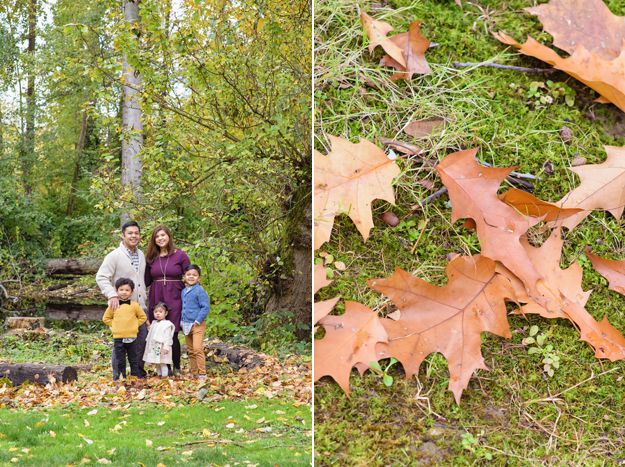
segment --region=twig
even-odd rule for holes
[[[205,440],[200,440],[185,442],[184,443],[176,442],[172,443],[177,446],[186,446],[200,444],[208,443],[221,444],[232,444],[241,447],[245,447],[245,445],[229,440],[224,440],[209,439]]]
[[[540,178],[532,174],[525,173],[521,173],[514,171],[513,171],[509,174],[517,178],[522,178],[534,180],[540,180]],[[483,165],[487,167],[493,167],[493,165],[487,162],[478,159],[478,162]]]
[[[552,69],[532,68],[524,67],[498,64],[490,62],[462,62],[454,61],[452,65],[456,68],[473,67],[477,68],[480,67],[488,67],[507,70],[516,71],[533,74],[549,74],[553,73],[558,70],[551,68]]]
[[[584,380],[574,385],[567,388],[560,392],[546,398],[535,399],[525,402],[525,406],[537,402],[550,402],[556,400],[561,395],[587,382],[604,375],[620,369],[617,367],[612,368],[612,369],[604,371],[596,375],[593,374]]]
[[[444,194],[448,191],[446,187],[443,187],[423,200],[423,201],[419,202],[420,205],[423,206],[434,200],[438,198]]]

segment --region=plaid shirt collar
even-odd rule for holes
[[[137,249],[136,247],[134,251],[127,248],[123,242],[121,242],[120,245],[123,249],[130,259],[133,267],[138,273],[139,269],[139,262],[140,264],[139,258],[138,247]]]

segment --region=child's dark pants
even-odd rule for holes
[[[118,380],[120,375],[126,376],[126,355],[128,359],[131,369],[131,376],[141,377],[142,376],[139,364],[138,345],[137,338],[131,343],[124,343],[122,338],[114,338],[113,350],[117,367],[116,375],[114,376],[114,380]]]

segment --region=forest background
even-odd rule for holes
[[[41,275],[46,258],[101,258],[118,244],[120,219],[135,218],[142,226],[144,249],[153,227],[162,222],[171,228],[177,245],[205,270],[203,283],[212,299],[208,336],[234,336],[263,316],[260,329],[250,333],[259,347],[263,341],[277,348],[308,340],[310,297],[310,2],[244,1],[143,0],[139,3],[110,1],[22,0],[0,4],[0,281],[19,299],[25,297],[24,286]],[[258,335],[270,328],[276,336]]]

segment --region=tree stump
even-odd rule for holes
[[[75,368],[69,366],[29,363],[21,363],[17,364],[5,363],[0,363],[0,378],[5,377],[11,381],[13,385],[20,385],[27,381],[34,383],[45,385],[51,382],[51,376],[56,381],[60,381],[65,383],[77,380],[77,372]]]

